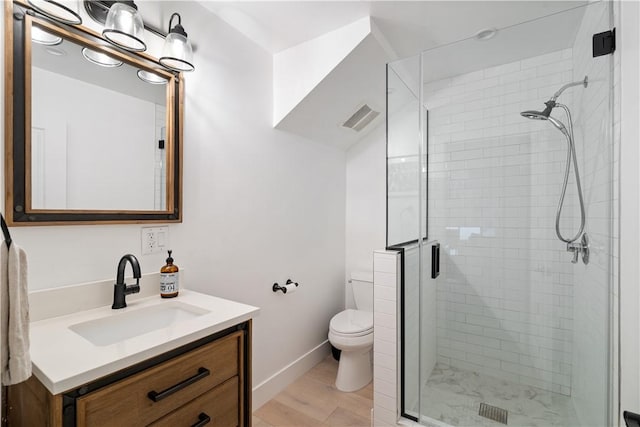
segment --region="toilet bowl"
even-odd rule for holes
[[[336,388],[341,391],[350,392],[355,391],[367,385],[372,379],[373,321],[373,287],[371,274],[359,274],[353,273],[351,282],[355,301],[357,309],[347,309],[335,315],[330,321],[328,338],[331,344],[341,351],[338,372],[336,379]]]
[[[367,385],[372,380],[372,371],[371,354],[373,346],[373,312],[348,309],[337,314],[331,319],[328,339],[332,345],[341,351],[338,372],[336,379],[336,389],[347,392],[355,391]]]

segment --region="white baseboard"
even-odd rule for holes
[[[282,390],[324,359],[330,352],[330,346],[327,339],[320,344],[286,366],[261,383],[254,387],[252,393],[252,410],[255,411],[278,394]]]

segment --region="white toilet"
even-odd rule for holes
[[[341,351],[338,372],[336,380],[336,387],[340,390],[346,392],[355,391],[367,385],[372,379],[373,320],[373,278],[371,273],[360,273],[352,272],[351,281],[355,303],[357,309],[347,309],[337,314],[331,319],[328,337],[331,344]]]

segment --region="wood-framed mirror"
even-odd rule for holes
[[[181,222],[182,103],[183,85],[181,75],[166,70],[150,55],[124,51],[109,44],[94,31],[86,27],[65,25],[34,13],[25,2],[14,0],[5,3],[5,209],[8,225],[48,225]]]

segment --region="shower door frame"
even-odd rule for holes
[[[387,113],[386,122],[385,147],[387,155],[385,169],[386,177],[385,181],[386,189],[386,250],[394,251],[399,254],[400,262],[400,280],[399,284],[400,290],[399,320],[400,344],[400,395],[399,404],[400,416],[419,423],[419,418],[406,412],[405,399],[405,375],[406,371],[405,362],[406,332],[405,309],[406,305],[405,286],[405,249],[418,248],[420,260],[422,256],[422,249],[428,240],[428,227],[429,223],[428,208],[428,133],[429,110],[421,104],[423,96],[421,87],[417,100],[419,110],[418,117],[418,131],[417,135],[418,151],[417,173],[418,179],[418,194],[419,208],[424,207],[424,215],[418,210],[418,234],[424,237],[389,245],[389,117]],[[422,263],[419,263],[418,282],[420,288],[422,285]],[[386,64],[386,82],[388,88],[389,80],[389,64]],[[389,97],[387,91],[385,111],[389,112]],[[422,55],[420,55],[420,70],[422,70]],[[424,205],[420,194],[424,192]],[[422,230],[422,219],[424,217],[424,230]],[[399,80],[403,79],[394,71]],[[417,395],[420,401],[420,388]],[[420,327],[418,327],[418,335],[420,335]],[[417,413],[420,414],[420,406]]]

